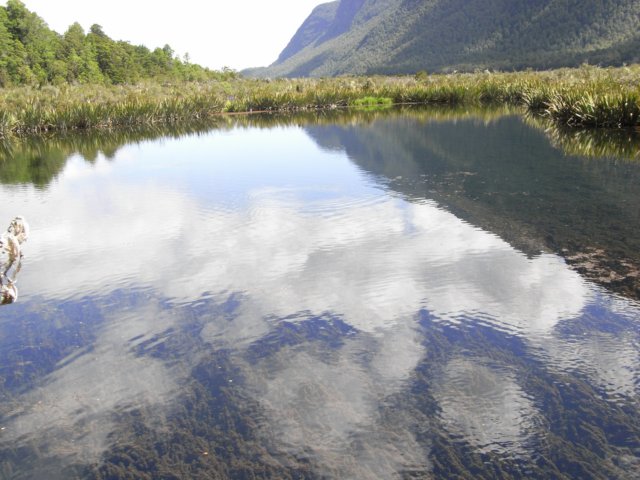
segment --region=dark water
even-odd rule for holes
[[[18,282],[20,297],[14,305],[0,307],[0,479],[29,479],[390,478],[640,478],[640,310],[637,273],[640,262],[640,166],[634,134],[615,139],[546,131],[516,116],[415,111],[411,110],[311,117],[221,119],[218,127],[169,132],[133,132],[27,141],[5,146],[0,164],[0,222],[23,214],[32,225]]]

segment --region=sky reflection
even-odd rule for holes
[[[466,441],[477,447],[480,452],[492,451],[509,456],[529,456],[532,450],[531,444],[541,432],[538,426],[541,416],[534,405],[533,399],[528,396],[517,383],[515,372],[511,372],[508,366],[492,364],[485,359],[454,358],[446,364],[442,376],[437,383],[435,395],[442,409],[441,416],[443,423],[452,435],[461,437]]]
[[[497,236],[466,223],[433,202],[411,203],[369,185],[344,156],[323,152],[295,129],[270,132],[247,130],[186,140],[194,147],[180,156],[194,156],[183,164],[167,159],[177,146],[167,140],[124,151],[123,157],[91,167],[73,159],[47,191],[25,188],[10,196],[3,186],[0,213],[16,212],[28,217],[33,229],[21,277],[22,302],[37,304],[93,298],[106,304],[116,291],[149,292],[139,303],[107,309],[97,325],[96,341],[62,362],[33,388],[19,396],[16,407],[6,412],[2,442],[46,441],[50,455],[82,462],[96,462],[109,446],[117,423],[114,413],[152,406],[159,425],[171,405],[180,400],[180,388],[206,351],[227,349],[233,353],[233,363],[242,373],[242,387],[264,411],[258,430],[273,441],[283,457],[307,458],[318,471],[337,478],[394,478],[404,471],[430,471],[429,443],[416,437],[417,412],[384,409],[394,396],[407,390],[429,348],[420,332],[417,317],[422,310],[442,326],[480,324],[523,340],[553,368],[584,372],[607,389],[627,396],[638,392],[638,335],[589,331],[580,339],[567,337],[557,327],[564,322],[579,322],[588,306],[601,300],[600,293],[552,253],[528,258]],[[534,398],[519,385],[516,367],[456,354],[445,360],[431,392],[440,408],[439,418],[449,434],[483,451],[526,458],[532,445],[544,437],[543,416]],[[249,352],[285,322],[302,323],[330,316],[351,329],[336,347],[307,341],[283,346],[252,361]],[[172,363],[138,349],[143,342],[159,342],[187,324],[203,298],[219,303],[232,300],[233,308],[215,310],[198,320],[199,345]],[[294,146],[268,140],[272,148],[286,149],[287,167],[264,177],[243,175],[243,168],[252,168],[258,144],[272,135],[294,135]],[[212,143],[229,141],[241,165],[228,166],[223,153],[211,155]],[[220,200],[219,193],[208,193],[204,185],[218,185],[222,174],[236,201]],[[622,300],[622,308],[637,316],[637,307]],[[120,182],[129,167],[141,173]],[[293,162],[294,150],[297,156],[317,160]],[[161,149],[165,151],[161,159],[148,160]],[[334,182],[335,164],[342,175]]]
[[[160,334],[173,324],[171,314],[150,304],[135,310],[118,312],[117,316],[106,315],[95,343],[61,361],[58,368],[44,379],[40,385],[24,394],[14,408],[4,414],[10,419],[6,424],[2,440],[17,444],[34,442],[47,451],[45,456],[61,458],[66,462],[90,463],[98,461],[111,442],[109,436],[117,425],[116,414],[144,407],[161,407],[178,393],[179,381],[185,375],[159,359],[136,354],[135,347],[146,340]],[[161,423],[163,410],[155,410],[159,416],[155,419]]]

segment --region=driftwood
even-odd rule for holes
[[[23,256],[22,247],[28,237],[29,231],[29,227],[25,219],[20,216],[16,216],[11,222],[6,232],[0,234],[0,305],[5,305],[13,303],[18,299],[18,292],[16,284],[17,273],[19,273]]]

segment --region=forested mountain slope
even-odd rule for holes
[[[578,65],[585,62],[615,65],[640,61],[640,1],[636,0],[341,0],[318,6],[303,24],[274,64],[255,73],[272,76],[327,76],[345,74],[398,73],[414,73],[421,70],[434,71],[448,71],[452,70],[548,68]]]

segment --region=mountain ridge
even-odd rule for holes
[[[431,72],[468,71],[480,69],[518,70],[527,68],[542,69],[579,65],[586,62],[613,65],[640,62],[640,2],[634,0],[342,0],[319,5],[313,10],[275,62],[267,68],[248,70],[248,75],[267,76],[334,76],[348,74],[406,74],[424,70]]]

